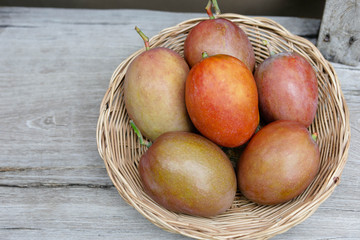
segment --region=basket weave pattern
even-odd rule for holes
[[[309,128],[310,132],[317,132],[321,163],[320,171],[312,183],[303,194],[288,202],[272,206],[266,206],[258,205],[249,201],[238,192],[231,208],[223,214],[210,218],[203,218],[174,213],[167,210],[157,204],[144,193],[137,169],[140,157],[146,151],[146,147],[141,146],[129,123],[129,118],[125,108],[123,96],[123,85],[125,73],[131,61],[146,49],[141,49],[134,53],[119,65],[112,75],[109,87],[101,103],[97,129],[97,139],[98,151],[104,162],[109,176],[122,198],[154,224],[165,230],[200,239],[266,239],[286,231],[295,225],[301,222],[314,213],[321,203],[327,199],[337,186],[347,158],[350,139],[349,112],[334,69],[323,57],[319,51],[312,43],[305,39],[292,34],[283,27],[270,19],[258,17],[248,17],[236,14],[223,14],[218,16],[229,19],[240,26],[248,35],[254,49],[256,57],[256,66],[269,56],[268,49],[262,44],[263,40],[267,40],[274,48],[276,52],[293,51],[298,53],[307,59],[317,72],[319,95],[319,101],[317,114],[313,123]],[[183,43],[189,31],[198,23],[208,18],[198,18],[185,21],[177,25],[163,30],[157,35],[150,39],[150,47],[163,46],[174,50],[183,55]]]

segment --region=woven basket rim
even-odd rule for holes
[[[139,49],[122,62],[118,66],[111,77],[108,88],[101,103],[96,135],[98,151],[106,167],[109,176],[120,195],[123,199],[151,222],[164,230],[199,239],[266,239],[281,233],[302,222],[314,213],[319,206],[330,196],[338,184],[347,159],[350,142],[350,134],[349,111],[345,99],[341,90],[340,83],[333,67],[321,54],[319,50],[309,41],[293,34],[275,21],[265,17],[252,17],[231,13],[216,16],[233,21],[241,27],[248,28],[250,32],[263,31],[271,37],[283,37],[290,42],[290,49],[294,46],[294,50],[314,56],[321,64],[316,66],[319,73],[325,80],[329,81],[328,86],[334,91],[330,104],[338,107],[338,121],[339,135],[334,136],[335,140],[329,140],[339,142],[336,149],[337,165],[333,167],[331,174],[324,176],[326,185],[317,187],[322,190],[309,198],[304,197],[305,201],[301,202],[302,198],[298,198],[301,204],[291,211],[291,202],[273,207],[260,207],[256,211],[267,214],[267,208],[284,212],[290,211],[284,217],[274,220],[273,224],[265,227],[261,225],[256,230],[238,229],[230,224],[225,225],[227,230],[217,228],[221,221],[226,222],[228,217],[238,208],[232,208],[224,214],[211,218],[206,219],[179,214],[172,213],[153,202],[149,197],[143,196],[130,187],[128,177],[138,185],[138,179],[131,179],[132,169],[126,169],[120,173],[118,160],[126,154],[113,146],[113,140],[125,141],[123,135],[115,133],[119,130],[114,122],[126,122],[125,118],[119,117],[118,112],[127,115],[124,109],[117,101],[127,67],[136,56],[143,52],[144,48]],[[166,44],[165,40],[171,35],[183,35],[199,22],[208,18],[203,17],[188,19],[176,25],[162,30],[150,39],[150,47]],[[130,131],[124,130],[128,138],[133,140],[127,142],[131,149],[146,151],[144,147],[140,146],[134,134]],[[327,126],[319,128],[328,131]],[[324,83],[324,88],[329,87]],[[255,38],[252,43],[256,44]],[[310,62],[314,60],[309,57]]]

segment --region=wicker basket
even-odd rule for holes
[[[140,156],[146,151],[146,147],[140,145],[136,135],[130,127],[129,120],[124,104],[123,93],[124,76],[131,61],[145,49],[137,51],[120,64],[111,77],[110,84],[101,104],[97,128],[97,141],[99,154],[104,161],[108,174],[122,198],[154,224],[165,230],[200,239],[266,239],[286,231],[307,218],[329,197],[339,183],[339,179],[347,159],[350,139],[349,114],[336,74],[333,68],[323,57],[317,48],[307,40],[292,34],[283,27],[275,22],[266,18],[256,17],[252,18],[234,14],[224,14],[217,16],[229,19],[239,25],[248,34],[256,55],[256,65],[269,56],[267,48],[262,43],[264,39],[270,42],[276,51],[294,51],[305,57],[313,66],[317,72],[319,92],[319,104],[317,114],[313,123],[309,128],[310,132],[317,132],[321,156],[321,166],[320,171],[313,182],[304,193],[289,202],[273,206],[261,206],[247,200],[238,192],[231,208],[223,214],[210,218],[203,218],[174,213],[167,210],[157,204],[144,193],[137,169]],[[177,25],[163,30],[150,40],[150,47],[163,46],[172,49],[183,55],[183,42],[190,29],[205,18],[189,19]]]

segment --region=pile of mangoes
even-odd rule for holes
[[[211,9],[219,10],[216,1],[210,0],[206,7],[209,19],[200,22],[190,30],[184,42],[184,57],[171,49],[160,47],[150,49],[148,38],[137,27],[136,29],[145,42],[146,49],[132,61],[127,70],[124,82],[124,92],[125,106],[132,125],[141,139],[143,134],[152,144],[141,157],[139,164],[139,175],[145,191],[155,202],[174,212],[207,217],[222,213],[231,207],[238,189],[247,199],[259,204],[278,204],[292,199],[302,193],[313,180],[319,170],[320,162],[319,150],[313,135],[307,130],[315,118],[318,102],[318,90],[316,73],[310,63],[303,57],[293,52],[273,53],[255,68],[255,57],[254,50],[248,36],[238,25],[227,19],[214,17]],[[244,148],[234,168],[223,148]]]

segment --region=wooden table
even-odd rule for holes
[[[155,35],[163,28],[172,26],[188,18],[203,17],[206,13],[175,13],[139,10],[88,10],[2,7],[0,11],[0,160],[0,239],[187,239],[180,235],[169,233],[158,228],[122,200],[109,178],[97,150],[95,135],[100,103],[108,86],[111,75],[117,66],[133,52],[143,47],[143,42],[133,29],[136,24],[149,36]],[[334,63],[350,111],[351,133],[351,145],[347,163],[342,175],[340,184],[333,193],[309,219],[273,239],[360,239],[360,107],[360,66],[352,67]],[[317,36],[320,20],[272,17],[293,33],[308,38],[314,42]]]

